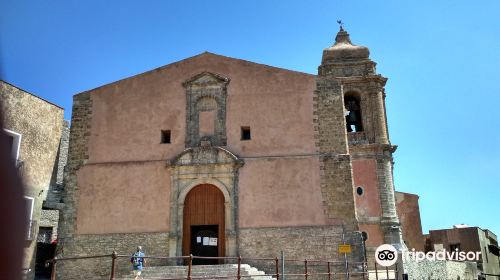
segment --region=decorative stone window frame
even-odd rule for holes
[[[227,89],[230,79],[219,74],[208,72],[202,72],[183,82],[183,85],[186,90],[186,147],[198,147],[204,142],[208,142],[212,146],[224,146],[227,144],[226,127],[226,115]],[[202,109],[197,106],[199,101],[207,97],[213,99],[217,103],[215,122],[214,126],[215,130],[213,135],[209,137],[200,137],[199,118],[199,114]]]

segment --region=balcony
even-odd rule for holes
[[[354,145],[352,146],[359,145],[369,144],[367,137],[364,131],[360,131],[362,132],[349,132],[347,133],[349,145]]]

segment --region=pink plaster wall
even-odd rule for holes
[[[377,247],[385,243],[384,240],[383,232],[379,224],[359,224],[359,230],[362,231],[367,232],[368,236],[368,238],[365,243],[367,247]]]
[[[300,154],[314,152],[312,98],[315,87],[314,75],[291,71],[212,54],[206,53],[123,80],[92,90],[93,112],[89,145],[90,155],[89,162],[106,162],[169,159],[184,150],[186,118],[186,97],[182,82],[204,71],[218,73],[231,79],[228,86],[227,125],[228,149],[241,156]],[[240,126],[251,126],[253,140],[241,142],[240,137]],[[172,144],[160,144],[162,130],[171,130]]]
[[[86,165],[78,171],[79,202],[77,212],[77,224],[76,228],[77,234],[87,234],[137,232],[154,232],[169,231],[170,174],[164,163],[149,163],[147,164],[105,165]]]
[[[421,251],[424,249],[425,239],[422,230],[418,199],[419,201],[419,196],[414,194],[400,192],[395,192],[396,204],[398,217],[402,228],[403,238],[405,242],[409,249],[415,248],[417,250]]]
[[[162,160],[170,160],[185,149],[186,100],[183,82],[204,71],[217,73],[231,79],[227,91],[227,148],[238,156],[243,157],[246,163],[240,170],[239,186],[240,196],[240,227],[307,225],[322,225],[336,222],[327,220],[324,216],[319,179],[318,158],[265,160],[253,158],[264,156],[303,155],[316,153],[313,135],[313,105],[312,98],[315,87],[315,76],[212,54],[205,53],[200,55],[123,80],[91,90],[92,102],[92,115],[88,164],[105,163],[116,163],[111,165],[92,165],[84,167],[78,174],[79,200],[77,223],[77,233],[148,232],[168,230],[170,178]],[[241,126],[251,127],[252,140],[240,141]],[[171,130],[171,144],[161,144],[161,130]],[[140,161],[150,162],[141,166]],[[152,163],[158,161],[159,166]]]
[[[360,160],[352,160],[354,186],[356,205],[358,217],[379,217],[381,214],[378,186],[378,181],[376,171],[376,160],[370,159],[364,159]],[[363,196],[360,196],[356,193],[356,189],[360,185],[364,190]]]
[[[317,157],[312,158],[287,159],[248,160],[241,170],[239,181],[239,223],[241,228],[252,227],[306,226],[315,225],[326,225],[340,222],[325,218],[320,186],[319,169],[319,161]]]

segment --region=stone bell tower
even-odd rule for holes
[[[384,87],[387,79],[376,72],[376,63],[370,60],[368,48],[352,44],[349,35],[341,25],[340,30],[336,36],[334,45],[323,51],[322,63],[318,70],[317,93],[317,104],[320,152],[333,152],[336,156],[349,158],[353,176],[352,193],[355,202],[356,218],[360,229],[367,238],[367,246],[372,248],[384,243],[393,244],[398,247],[402,245],[402,238],[399,220],[396,211],[393,178],[393,153],[397,148],[390,143],[388,134],[385,105],[385,91]]]

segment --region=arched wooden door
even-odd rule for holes
[[[187,195],[184,203],[183,224],[183,255],[187,255],[191,254],[201,256],[212,256],[221,257],[225,256],[225,212],[224,195],[216,186],[208,184],[195,186]],[[193,264],[214,264],[218,261],[202,260],[198,260]]]

